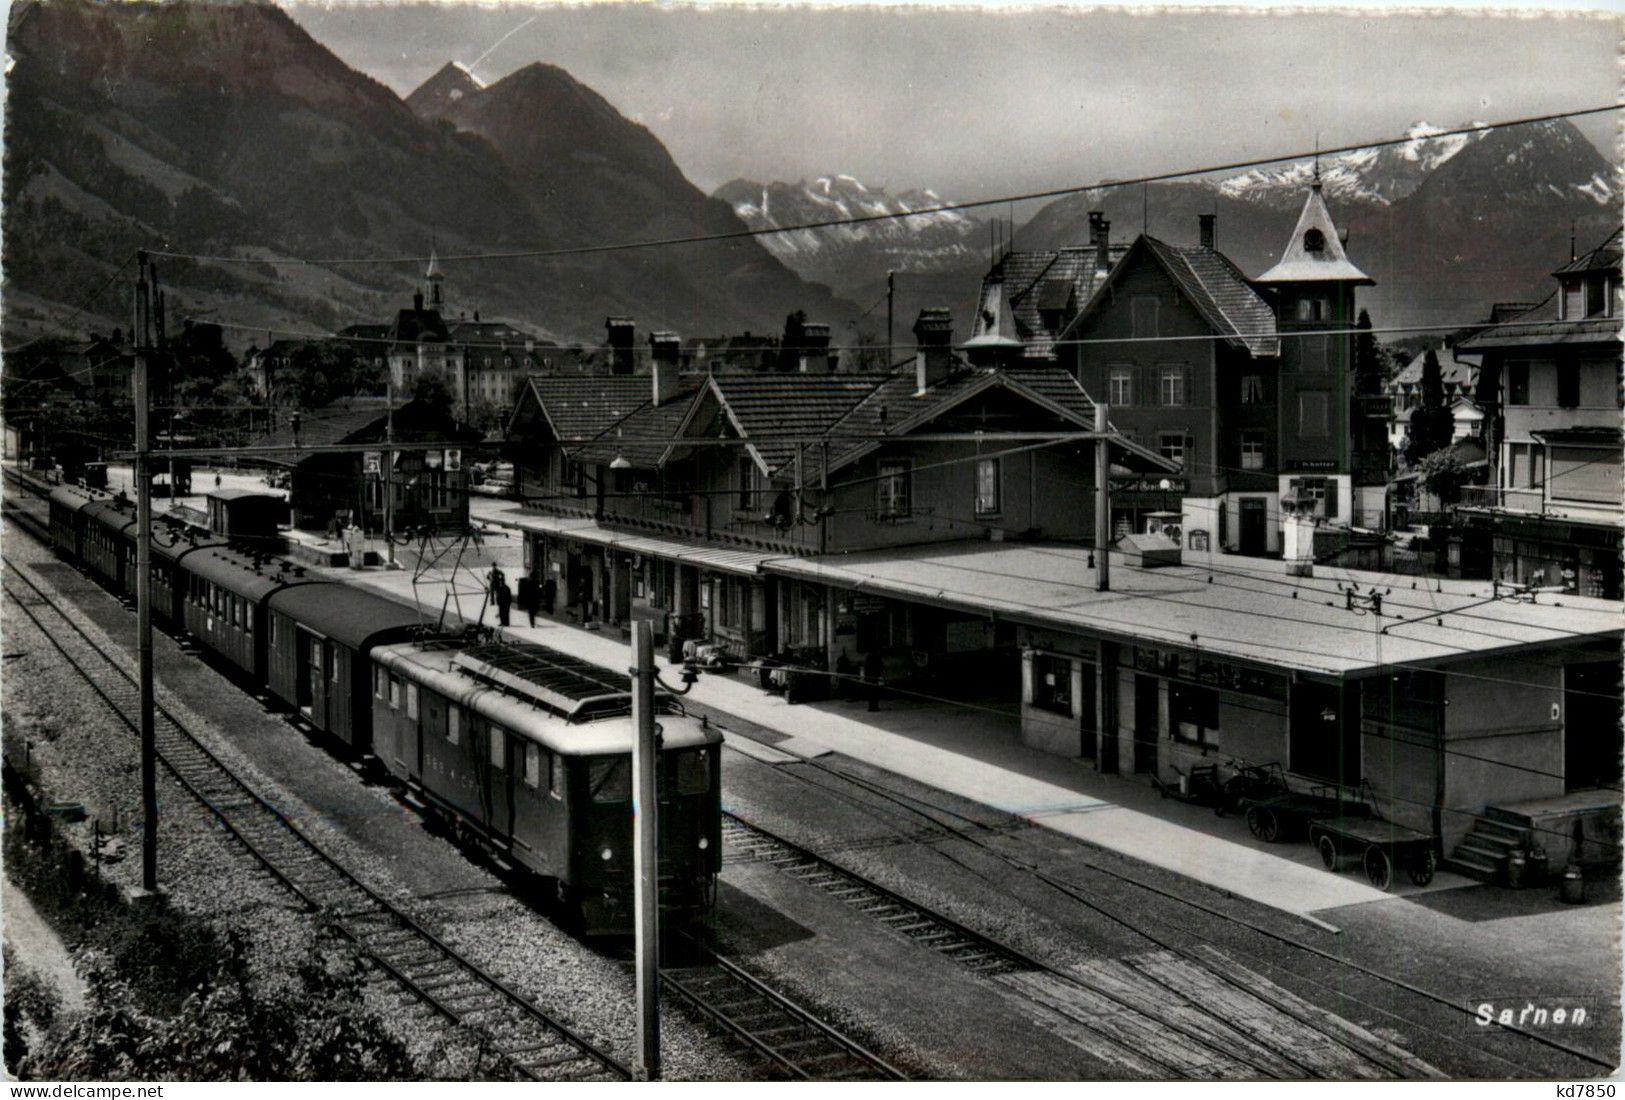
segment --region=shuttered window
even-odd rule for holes
[[[1553,499],[1618,505],[1620,497],[1621,460],[1618,452],[1554,446],[1550,449],[1548,495]]]

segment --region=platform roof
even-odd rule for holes
[[[764,572],[1130,644],[1164,645],[1265,667],[1332,676],[1364,677],[1394,666],[1438,666],[1481,657],[1620,637],[1624,604],[1579,596],[1542,594],[1532,603],[1495,598],[1489,581],[1438,580],[1317,566],[1315,578],[1290,578],[1279,561],[1222,555],[1154,569],[1136,568],[1113,552],[1110,591],[1099,592],[1088,548],[1064,545],[959,543],[816,558],[774,558],[764,564]],[[1357,582],[1362,592],[1386,590],[1380,619],[1369,611],[1349,611],[1342,587]]]

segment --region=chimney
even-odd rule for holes
[[[1216,213],[1202,213],[1198,215],[1199,227],[1199,241],[1202,248],[1211,251],[1215,249],[1215,239]]]
[[[667,331],[652,333],[649,338],[651,361],[652,389],[652,404],[657,407],[669,401],[677,394],[680,364],[680,340],[677,334]]]
[[[917,393],[922,393],[947,378],[952,371],[952,323],[950,311],[944,308],[928,308],[921,310],[912,330],[917,339],[916,368]]]
[[[1101,210],[1091,210],[1088,215],[1090,231],[1089,244],[1096,245],[1103,234],[1102,227],[1105,213]]]
[[[635,327],[632,319],[627,317],[611,316],[606,319],[606,343],[609,350],[610,374],[615,375],[632,375],[634,371],[634,347]]]
[[[834,372],[835,360],[829,353],[830,335],[830,327],[827,323],[809,322],[804,324],[802,332],[802,345],[799,361],[799,372],[805,374],[828,374]]]
[[[1110,223],[1103,215],[1092,226],[1092,232],[1096,249],[1096,267],[1097,275],[1102,276],[1109,272],[1111,264],[1109,238]]]

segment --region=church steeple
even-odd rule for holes
[[[425,274],[428,291],[427,295],[429,308],[437,310],[441,309],[443,304],[443,289],[444,275],[439,266],[436,247],[431,243],[431,252]]]

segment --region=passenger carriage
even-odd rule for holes
[[[91,574],[116,594],[126,594],[126,548],[133,545],[136,516],[134,503],[123,497],[105,497],[86,505],[82,512],[85,525],[80,559]]]
[[[304,568],[222,545],[206,547],[185,556],[179,565],[186,584],[183,614],[186,631],[201,645],[262,686],[267,682],[267,626],[262,604],[272,594],[294,585],[327,584],[305,576]]]
[[[85,523],[84,508],[100,499],[99,495],[77,486],[63,484],[49,493],[48,504],[49,530],[52,548],[77,564],[83,561]]]
[[[587,934],[625,933],[632,921],[632,813],[631,754],[635,737],[627,678],[569,655],[537,645],[499,643],[470,646],[438,641],[381,646],[373,651],[374,751],[388,771],[422,794],[434,811],[456,823],[459,830],[530,872],[557,882],[560,896],[577,909]],[[670,696],[660,700],[660,901],[677,922],[704,917],[720,866],[720,733],[682,713]]]
[[[152,542],[151,559],[153,580],[152,595],[152,613],[155,621],[176,630],[184,629],[185,602],[188,589],[188,576],[180,565],[187,556],[205,549],[223,547],[223,540],[182,524],[168,523],[155,526]],[[135,577],[133,559],[135,546],[133,541],[128,549],[133,561],[127,567],[127,577]],[[132,582],[130,595],[134,595]]]
[[[372,735],[372,667],[368,658],[373,646],[410,639],[423,629],[418,611],[367,591],[341,584],[306,584],[278,590],[267,597],[268,639],[267,685],[272,695],[304,716],[315,728],[334,737],[357,752],[370,751]]]

